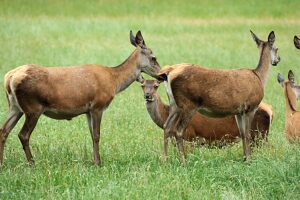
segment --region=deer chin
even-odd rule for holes
[[[146,103],[149,103],[154,102],[155,99],[153,97],[151,98],[145,98]]]

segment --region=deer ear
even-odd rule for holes
[[[293,70],[289,70],[288,74],[288,78],[290,82],[294,83],[294,75],[292,71]]]
[[[156,80],[154,80],[155,85],[154,83],[154,85],[156,88],[159,87],[159,86],[161,82],[162,81]]]
[[[130,41],[132,45],[136,47],[137,46],[134,35],[133,34],[131,29],[130,31]]]
[[[252,36],[254,41],[256,42],[257,46],[258,46],[263,42],[250,30]]]
[[[146,45],[140,30],[139,30],[136,35],[135,40],[136,44],[141,47],[144,48],[146,47]]]
[[[273,45],[275,41],[275,35],[274,31],[271,31],[268,37],[268,42],[270,46],[274,46]]]
[[[294,44],[297,49],[300,49],[300,40],[295,34],[294,39]]]
[[[282,85],[280,86],[283,86],[284,79],[282,75],[279,73],[278,72],[277,79],[278,83]]]

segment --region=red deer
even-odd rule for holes
[[[300,49],[300,40],[295,34],[294,39],[294,44],[297,49]]]
[[[234,70],[212,69],[191,64],[180,64],[164,68],[160,71],[159,75],[160,79],[167,81],[167,91],[169,98],[171,109],[170,113],[164,127],[165,138],[164,143],[164,154],[167,159],[168,136],[175,136],[180,155],[181,161],[185,164],[185,155],[182,136],[193,114],[198,111],[202,114],[212,117],[222,117],[230,115],[235,115],[243,143],[244,156],[244,160],[247,160],[251,154],[250,139],[250,135],[249,130],[255,111],[263,98],[264,94],[264,89],[268,76],[270,64],[275,65],[280,61],[278,54],[278,49],[274,46],[275,39],[275,35],[273,31],[270,33],[266,42],[261,40],[251,31],[252,36],[260,51],[260,56],[258,65],[256,69],[238,69]]]
[[[3,164],[3,154],[5,142],[9,134],[23,114],[25,115],[25,122],[18,136],[22,144],[27,159],[30,164],[34,163],[29,144],[30,136],[38,121],[39,117],[43,114],[54,119],[65,119],[69,120],[81,114],[86,114],[89,128],[93,143],[93,149],[94,163],[99,166],[101,162],[99,151],[100,129],[100,125],[103,112],[110,104],[116,94],[124,90],[140,76],[141,72],[145,72],[154,78],[159,71],[160,67],[151,49],[147,47],[140,31],[138,31],[135,38],[130,30],[130,41],[136,48],[133,52],[123,63],[116,67],[107,67],[100,65],[93,64],[69,67],[44,67],[37,65],[30,64],[21,66],[8,72],[5,76],[4,81],[9,107],[9,113],[6,121],[0,131],[0,164]]]
[[[222,118],[210,118],[206,116],[199,113],[195,113],[183,134],[183,139],[187,141],[197,141],[197,139],[204,139],[205,143],[210,144],[215,143],[221,145],[234,142],[240,136],[239,132],[234,116],[230,116]],[[146,102],[146,107],[149,114],[152,119],[157,126],[163,129],[163,126],[169,115],[170,107],[163,103],[157,91],[159,86],[160,82],[156,80],[144,80],[140,80],[141,84],[144,94],[144,98]],[[259,138],[263,138],[267,140],[270,124],[273,118],[273,114],[272,107],[265,103],[261,102],[254,116],[251,127],[251,139],[253,144],[255,144]]]
[[[295,83],[293,71],[292,73],[291,69],[288,73],[288,80],[285,81],[281,74],[278,74],[277,79],[279,83],[280,83],[284,90],[286,105],[286,109],[285,130],[285,135],[289,142],[300,141],[300,112],[298,111],[297,102],[296,100],[299,98],[300,94],[300,86]]]

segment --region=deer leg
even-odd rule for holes
[[[164,154],[163,152],[164,159],[166,162],[168,155],[168,146],[169,138],[174,135],[175,135],[174,130],[174,128],[172,128],[174,122],[174,118],[175,120],[178,114],[178,113],[173,110],[172,110],[169,115],[164,125]]]
[[[88,126],[92,139],[93,141],[93,135],[92,122],[90,113],[88,113],[86,114]]]
[[[246,123],[245,124],[245,136],[246,152],[246,159],[250,157],[251,153],[251,126],[254,116],[255,112],[253,111],[248,112],[245,116]]]
[[[3,126],[0,130],[0,165],[4,164],[3,163],[3,159],[4,149],[5,142],[8,136],[11,131],[15,126],[23,114],[23,113],[16,108],[10,108],[10,110],[6,121]]]
[[[192,115],[191,112],[180,112],[178,119],[176,123],[176,134],[175,136],[178,148],[180,155],[181,161],[183,164],[184,165],[186,164],[185,159],[186,158],[184,146],[183,141],[183,136],[191,119]]]
[[[237,125],[239,129],[240,135],[242,139],[243,144],[244,160],[247,160],[251,152],[250,148],[250,144],[249,139],[250,141],[249,134],[250,136],[248,125],[246,128],[246,124],[248,124],[248,119],[245,113],[243,113],[235,116]],[[248,128],[248,130],[245,129]]]
[[[29,163],[30,164],[34,164],[33,156],[32,155],[29,144],[29,141],[31,134],[35,127],[41,114],[42,113],[31,113],[29,114],[25,114],[25,122],[18,136],[21,142],[27,159]]]
[[[93,144],[93,149],[94,161],[95,165],[101,165],[101,161],[99,151],[100,132],[100,127],[102,116],[103,111],[95,110],[96,111],[91,111],[90,115],[91,117],[92,136]]]

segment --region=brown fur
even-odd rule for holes
[[[211,69],[191,64],[181,64],[167,67],[167,69],[163,69],[159,74],[160,78],[167,81],[167,90],[170,102],[171,110],[170,114],[164,126],[165,135],[164,148],[164,154],[167,156],[168,137],[173,135],[176,139],[182,161],[185,162],[185,157],[182,134],[183,134],[194,113],[198,111],[206,116],[215,117],[223,117],[229,115],[236,115],[236,118],[243,142],[244,158],[246,159],[251,155],[250,140],[250,128],[254,113],[264,96],[264,87],[267,81],[270,64],[275,65],[279,62],[280,58],[277,54],[277,49],[274,44],[275,40],[275,35],[273,31],[269,34],[267,42],[262,41],[251,31],[252,36],[260,51],[260,57],[258,66],[255,70],[249,69],[224,70],[220,69]]]
[[[293,78],[292,79],[289,77],[290,80],[285,81],[283,80],[281,84],[282,84],[284,91],[285,98],[286,104],[286,109],[285,130],[285,135],[289,142],[293,142],[297,141],[300,142],[300,113],[298,110],[296,93],[300,94],[300,86],[295,84]],[[292,72],[290,70],[289,75],[290,76]]]
[[[203,137],[206,143],[210,144],[214,143],[219,144],[225,144],[233,142],[240,137],[239,131],[235,120],[234,116],[232,116],[221,118],[210,118],[204,115],[198,114],[200,113],[195,113],[183,134],[183,139],[187,141],[195,141],[200,138],[201,141],[203,141]],[[153,121],[161,128],[162,128],[169,115],[169,106],[165,105],[162,101],[157,91],[157,89],[159,82],[155,80],[144,80],[142,83],[146,105],[148,112]],[[252,142],[254,142],[258,139],[263,138],[267,139],[268,134],[271,122],[273,118],[273,112],[271,106],[263,102],[262,101],[259,105],[258,109],[255,113],[254,119],[251,126],[251,134]]]
[[[139,77],[141,72],[145,72],[154,77],[160,69],[155,57],[150,49],[146,47],[145,43],[139,30],[135,38],[131,32],[130,37],[131,43],[136,47],[135,51],[120,65],[116,67],[107,67],[100,65],[87,65],[67,67],[44,67],[37,65],[25,65],[12,70],[5,75],[5,88],[10,107],[8,117],[0,132],[0,164],[3,164],[3,154],[5,141],[8,135],[23,114],[25,114],[25,122],[19,136],[29,163],[33,163],[32,155],[29,145],[29,138],[39,118],[42,114],[54,119],[64,119],[71,120],[72,118],[82,114],[86,114],[91,135],[93,142],[93,147],[94,161],[97,166],[101,163],[99,151],[100,129],[100,125],[103,112],[110,104],[116,94],[124,90]]]

